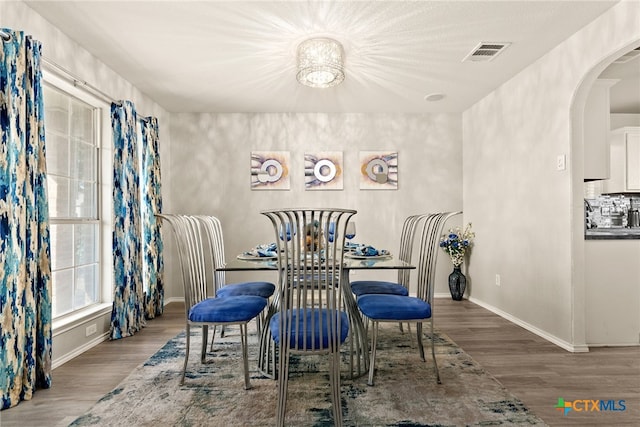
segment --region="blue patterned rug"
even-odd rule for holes
[[[381,325],[375,387],[366,386],[366,377],[342,381],[342,408],[345,426],[396,426],[401,427],[450,426],[545,425],[494,378],[444,334],[437,334],[436,353],[442,384],[437,385],[426,339],[427,363],[420,360],[414,337],[407,333],[401,334],[396,324]],[[199,363],[200,330],[196,329],[191,341],[190,361],[184,386],[179,385],[185,346],[184,332],[167,342],[165,346],[134,371],[116,388],[101,399],[85,414],[73,422],[72,426],[274,426],[277,400],[277,381],[262,377],[255,369],[257,342],[254,326],[250,339],[250,362],[252,390],[243,390],[240,341],[237,329],[227,329],[224,339],[217,336],[214,351],[208,353],[206,365]],[[333,426],[325,358],[318,356],[304,356],[292,360],[287,407],[287,426]]]

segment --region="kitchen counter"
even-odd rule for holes
[[[585,240],[631,240],[636,239],[640,240],[640,228],[596,228],[592,229],[585,230]]]

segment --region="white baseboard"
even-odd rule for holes
[[[164,305],[166,305],[173,302],[184,302],[184,297],[173,297],[169,298],[165,298],[164,303]]]
[[[74,347],[73,350],[52,360],[52,369],[55,369],[60,366],[101,343],[108,340],[110,332],[106,331],[91,340],[83,343],[77,347]],[[110,312],[110,304],[108,309],[101,308],[101,311],[94,311],[84,317],[74,318],[72,323],[68,322],[59,326],[53,335],[53,339],[63,334],[71,331],[75,328],[80,328],[85,327],[88,321],[94,320]],[[184,297],[165,298],[164,305],[173,302],[184,302]]]
[[[81,346],[75,348],[74,351],[68,353],[52,361],[52,369],[55,369],[63,364],[105,341],[109,339],[109,332],[105,332],[86,343]]]
[[[590,348],[586,345],[575,345],[559,338],[530,324],[499,309],[476,299],[470,298],[469,300],[474,303],[506,319],[513,323],[522,327],[527,330],[556,345],[570,352],[588,352]]]
[[[519,326],[552,343],[570,352],[588,352],[590,348],[586,345],[575,345],[565,341],[524,321],[489,304],[474,298],[468,298],[468,300]],[[450,294],[441,293],[433,295],[437,298],[444,298],[446,297],[451,298]]]

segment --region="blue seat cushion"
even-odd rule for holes
[[[257,296],[246,295],[248,296],[234,296],[223,298],[208,298],[192,306],[189,311],[189,320],[193,322],[208,322],[219,323],[240,322],[249,321],[258,315],[267,306],[267,299]]]
[[[373,320],[383,320],[398,321],[428,319],[431,317],[431,308],[429,304],[423,300],[415,297],[381,294],[367,294],[358,298],[357,303],[360,310],[364,315]]]
[[[272,296],[275,290],[275,284],[268,282],[256,281],[258,282],[245,282],[225,285],[217,291],[216,296],[219,297],[224,297],[244,295],[250,295],[259,296],[264,298],[268,298]]]
[[[408,296],[409,294],[408,290],[403,286],[397,283],[393,282],[369,280],[364,280],[362,281],[355,281],[350,283],[352,291],[357,297],[367,294],[391,294],[395,295]]]
[[[284,315],[288,317],[291,313],[292,323],[290,338],[290,349],[302,350],[323,349],[329,348],[328,323],[330,317],[329,310],[325,309],[309,309],[288,310]],[[284,313],[278,312],[270,319],[270,326],[272,337],[277,344],[280,344],[280,316]],[[346,339],[349,332],[349,319],[345,312],[340,311],[340,335],[339,340],[341,345]],[[307,328],[305,331],[305,322]]]

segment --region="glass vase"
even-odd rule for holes
[[[466,277],[462,272],[460,266],[454,266],[454,268],[448,279],[449,281],[449,287],[452,299],[458,301],[462,300],[466,287]]]

